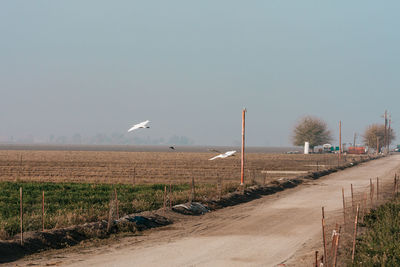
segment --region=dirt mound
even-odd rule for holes
[[[109,228],[108,226],[108,222],[103,220],[99,222],[89,223],[61,229],[48,230],[41,232],[28,232],[24,233],[24,242],[22,246],[20,243],[20,235],[16,235],[13,240],[0,242],[0,263],[10,262],[27,255],[47,249],[59,249],[78,244],[82,241],[92,238],[105,238],[114,233],[125,231],[135,232],[157,227],[164,226],[173,222],[169,219],[156,214],[150,215],[128,215],[112,222]]]

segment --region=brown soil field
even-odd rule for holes
[[[193,178],[199,183],[216,183],[218,178],[228,182],[240,181],[240,152],[232,157],[211,161],[207,160],[218,153],[180,152],[147,152],[105,151],[56,151],[22,150],[0,150],[0,181],[16,181],[69,182],[142,184],[143,183],[182,183],[189,182]],[[357,161],[366,156],[351,155],[343,156],[341,162],[338,161],[338,155],[332,154],[313,154],[307,155],[293,154],[247,153],[245,158],[246,178],[246,183],[262,183],[282,177],[292,177],[300,175],[287,173],[273,174],[266,174],[265,171],[306,171],[311,172],[326,169],[350,162]]]

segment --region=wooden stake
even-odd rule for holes
[[[113,207],[112,198],[112,193],[111,193],[109,205],[108,216],[107,228],[107,232],[109,232],[111,227],[112,216],[113,210],[112,205]]]
[[[318,260],[318,251],[315,251],[315,267],[319,267]]]
[[[353,188],[353,184],[351,184],[351,192],[352,206],[352,210],[354,213],[354,199]]]
[[[195,199],[195,186],[194,177],[192,177],[191,192],[191,198],[190,202],[194,201]]]
[[[172,209],[172,186],[170,182],[169,187],[169,196],[168,197],[170,209]]]
[[[20,187],[20,235],[21,233],[20,238],[20,243],[22,247],[23,244],[23,194],[22,187]],[[21,157],[22,159],[22,156]]]
[[[346,224],[346,213],[345,202],[344,193],[344,189],[342,186],[342,195],[343,207],[343,211],[344,225]]]
[[[331,255],[332,265],[333,265],[335,254],[335,250],[337,239],[337,237],[339,226],[337,222],[332,236],[331,249]]]
[[[326,258],[327,253],[326,242],[325,225],[324,208],[323,206],[322,209],[322,232],[323,238],[324,254],[324,259],[326,260],[327,256]]]
[[[333,266],[336,267],[337,263],[337,255],[339,244],[341,229],[341,225],[338,230],[338,231],[335,244],[335,250],[333,262]]]
[[[379,199],[379,179],[377,176],[376,180],[377,186],[376,185],[377,189],[377,194],[376,197],[378,201]]]
[[[115,189],[114,187],[115,201],[117,216],[117,221],[119,218],[119,205],[117,193],[116,187]]]
[[[164,192],[163,203],[163,210],[165,214],[166,208],[166,198],[167,188],[165,184],[164,188]]]
[[[357,208],[354,224],[354,230],[353,239],[352,256],[352,264],[354,261],[355,251],[355,247],[357,231],[358,215],[359,210],[359,206],[357,204]]]
[[[373,188],[372,179],[370,179],[370,194],[371,208],[373,208],[373,198],[374,192]]]
[[[44,231],[44,204],[45,200],[44,191],[42,191],[42,231]]]
[[[136,184],[136,171],[134,166],[133,171],[133,186],[137,185]]]

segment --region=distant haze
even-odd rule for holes
[[[303,115],[314,115],[326,120],[338,143],[338,121],[342,120],[344,143],[353,142],[354,133],[362,134],[367,125],[383,121],[382,115],[386,108],[392,115],[394,131],[399,135],[400,115],[399,64],[400,60],[399,1],[204,1],[6,1],[1,2],[0,15],[0,143],[166,144],[238,146],[241,139],[241,110],[246,106],[246,141],[249,146],[291,146],[292,129],[297,120]],[[150,128],[127,133],[131,125],[146,120],[151,120]]]

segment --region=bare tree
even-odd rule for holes
[[[379,151],[381,151],[381,148],[385,146],[384,142],[385,140],[385,125],[383,124],[372,124],[367,127],[364,133],[363,137],[363,141],[366,146],[376,149],[378,144],[379,144]],[[389,141],[389,145],[394,140],[396,139],[395,134],[392,128],[391,127],[389,131],[388,129]]]
[[[306,116],[301,118],[294,128],[292,140],[294,145],[299,146],[303,146],[305,142],[309,142],[311,150],[316,146],[331,142],[332,138],[331,132],[328,128],[326,122],[319,118],[311,116]]]

